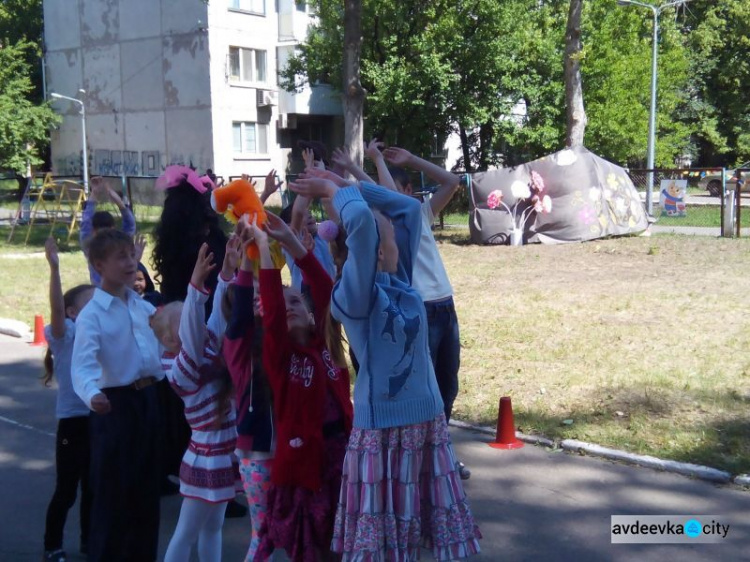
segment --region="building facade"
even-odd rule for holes
[[[85,104],[89,172],[93,175],[155,176],[170,164],[191,165],[201,173],[208,169],[225,178],[247,174],[264,177],[272,167],[282,176],[297,172],[301,166],[297,140],[318,140],[331,147],[341,143],[343,134],[341,96],[326,85],[291,93],[279,89],[278,73],[305,36],[311,17],[303,0],[44,0],[46,91],[82,99]],[[55,108],[66,117],[51,137],[52,172],[62,175],[80,175],[82,159],[81,121],[75,104],[56,99]]]

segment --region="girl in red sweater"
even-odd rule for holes
[[[263,362],[272,389],[276,424],[276,451],[271,470],[272,484],[267,497],[267,515],[260,533],[260,544],[254,560],[266,560],[276,548],[283,548],[294,562],[312,562],[331,557],[330,548],[344,456],[353,416],[350,394],[350,382],[340,338],[330,337],[329,308],[333,282],[313,254],[306,250],[290,228],[279,218],[269,213],[265,231],[254,224],[250,226],[260,251],[260,291],[263,310]],[[303,280],[310,288],[312,312],[298,290],[282,286],[280,271],[274,268],[268,245],[268,236],[276,239],[295,260],[303,275]]]

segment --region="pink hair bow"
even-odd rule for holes
[[[213,190],[216,186],[209,176],[206,175],[201,177],[192,169],[186,166],[178,165],[172,165],[167,167],[162,175],[156,180],[155,189],[165,190],[176,186],[186,181],[197,191],[202,194],[206,192],[209,187]]]

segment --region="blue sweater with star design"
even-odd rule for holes
[[[347,234],[348,256],[339,281],[334,286],[331,303],[331,313],[345,328],[349,343],[360,363],[353,394],[354,406],[353,427],[365,429],[379,429],[416,424],[435,419],[444,409],[429,352],[427,318],[422,298],[411,286],[412,270],[421,234],[422,222],[420,205],[417,200],[373,184],[361,182],[359,189],[355,186],[339,189],[333,200]],[[394,227],[399,254],[397,273],[378,272],[378,252],[380,237],[371,208],[378,210],[390,219]]]

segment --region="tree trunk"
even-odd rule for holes
[[[365,92],[360,81],[360,58],[362,37],[361,30],[362,0],[345,0],[344,25],[343,93],[344,124],[345,128],[344,141],[347,149],[353,160],[361,166],[363,162],[363,111]]]
[[[480,125],[479,140],[479,155],[480,153],[478,169],[480,171],[487,171],[490,166],[494,149],[492,141],[493,139],[493,127],[491,122],[487,122]]]
[[[471,157],[468,136],[465,129],[463,125],[459,125],[459,131],[463,156],[464,164],[464,169],[467,173],[474,172]]]
[[[583,146],[584,134],[587,121],[584,105],[580,67],[580,62],[582,53],[581,34],[581,13],[584,0],[570,0],[570,8],[567,22],[565,56],[564,61],[567,128],[566,133],[566,147]]]

